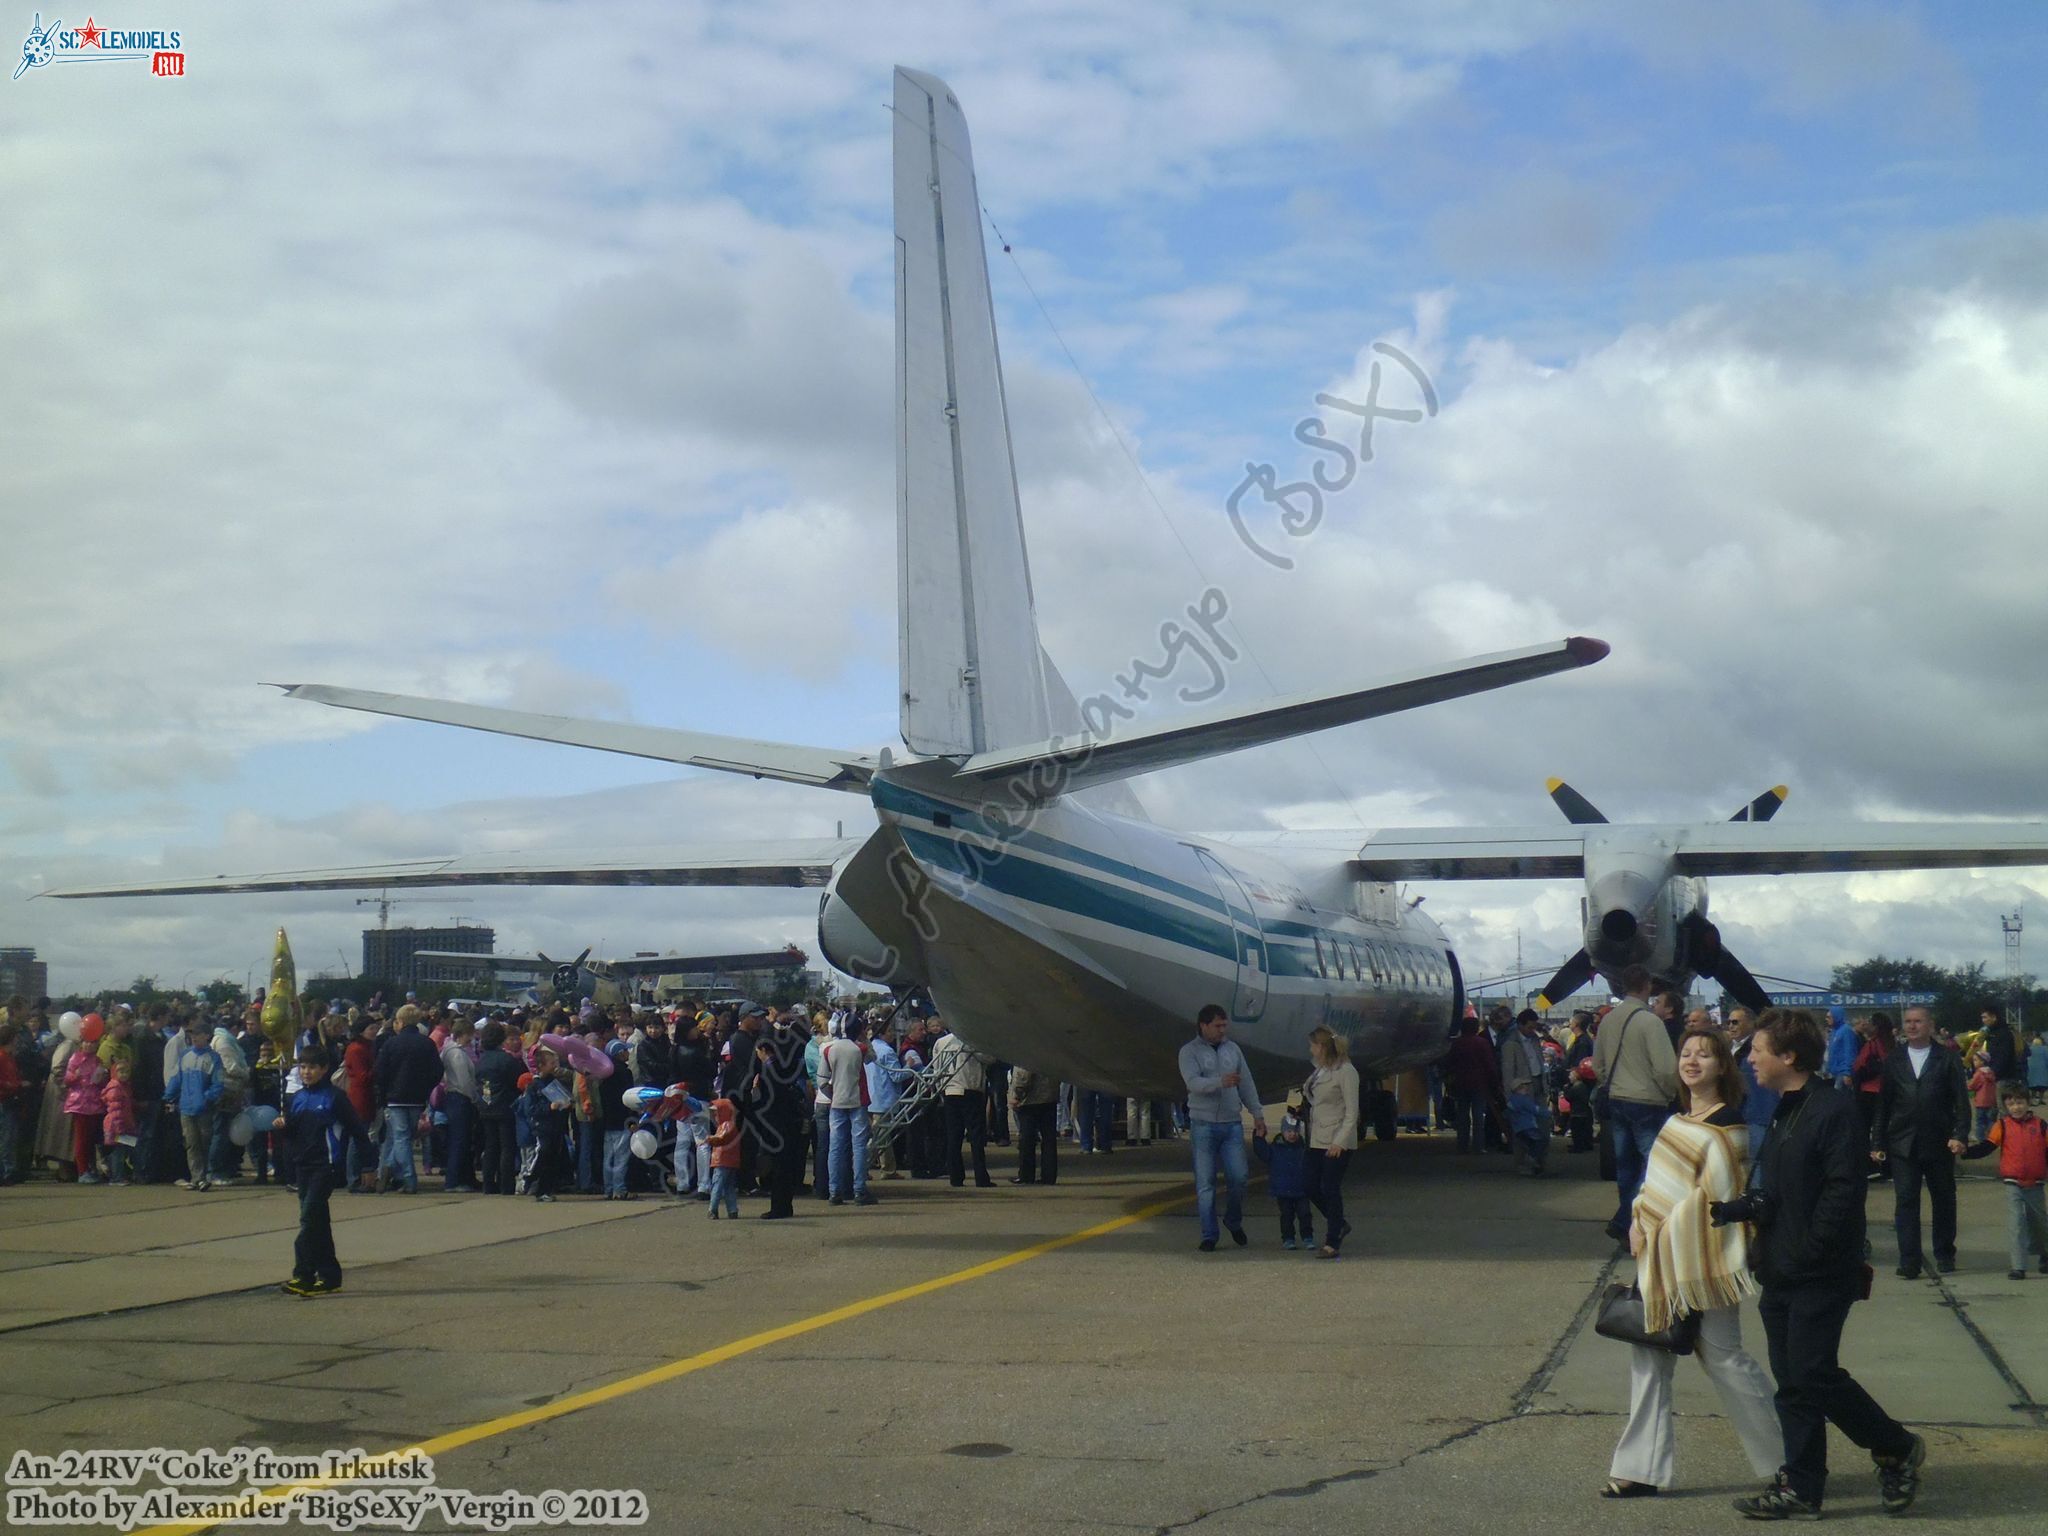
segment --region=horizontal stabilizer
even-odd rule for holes
[[[776,780],[863,793],[876,764],[871,755],[760,741],[675,729],[581,719],[315,684],[278,685],[288,697],[344,708]]]
[[[1670,849],[1678,873],[1697,877],[2048,865],[2048,823],[1846,823],[1805,825],[1744,821],[1661,825],[1643,824],[1590,827],[1581,832],[1549,827],[1457,827],[1384,829],[1350,840],[1357,847],[1352,869],[1361,880],[1463,880],[1582,877],[1586,842],[1594,839],[1620,846],[1653,845]],[[1345,836],[1342,832],[1268,834],[1269,845],[1326,846]]]
[[[820,887],[828,883],[836,863],[859,849],[862,839],[813,840],[605,852],[574,849],[544,850],[259,874],[172,878],[144,883],[42,892],[58,899],[503,885],[566,886],[701,886]]]
[[[1551,645],[1472,658],[1447,668],[1401,676],[1340,693],[1307,694],[1209,710],[1156,722],[1136,722],[1100,736],[1088,734],[977,754],[961,764],[961,774],[992,781],[1036,771],[1061,793],[1474,694],[1589,665],[1609,653],[1604,641],[1575,637]]]

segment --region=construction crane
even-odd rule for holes
[[[423,898],[390,898],[387,892],[380,892],[377,897],[356,898],[355,905],[377,906],[379,918],[378,925],[380,932],[388,930],[389,909],[394,905],[420,903]],[[438,898],[431,904],[438,905],[473,904],[468,898]]]

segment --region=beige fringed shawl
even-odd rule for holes
[[[1675,1115],[1667,1120],[1652,1148],[1645,1177],[1632,1211],[1644,1237],[1638,1279],[1647,1327],[1655,1332],[1688,1313],[1733,1305],[1756,1290],[1747,1252],[1747,1229],[1739,1222],[1714,1229],[1709,1219],[1708,1202],[1733,1200],[1742,1192],[1745,1176],[1746,1134],[1743,1127],[1720,1128]]]

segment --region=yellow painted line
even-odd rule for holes
[[[380,1462],[416,1451],[432,1457],[496,1436],[579,1412],[712,1367],[756,1351],[929,1294],[995,1274],[1034,1259],[1142,1223],[1193,1200],[1192,1193],[1153,1203],[1096,1225],[1011,1252],[994,1259],[752,1334],[618,1381],[567,1396],[539,1406],[471,1425],[413,1445],[363,1458]],[[259,1508],[283,1502],[300,1493],[343,1484],[363,1462],[358,1461],[332,1476],[263,1490],[256,1501]],[[222,1522],[159,1525],[144,1529],[136,1536],[187,1536],[213,1529]]]

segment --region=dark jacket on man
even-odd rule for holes
[[[2009,1023],[2001,1021],[1987,1029],[1982,1036],[1981,1047],[1985,1052],[1994,1078],[2001,1083],[2019,1076],[2019,1061],[2014,1034]]]
[[[1966,1072],[1958,1052],[1931,1043],[1924,1066],[1916,1078],[1909,1048],[1901,1042],[1886,1059],[1881,1073],[1870,1146],[1895,1159],[1931,1160],[1947,1154],[1950,1140],[1969,1142],[1972,1122]]]
[[[650,1032],[645,1035],[633,1053],[634,1080],[639,1085],[665,1088],[678,1081],[675,1044],[666,1032],[658,1036]]]
[[[384,1039],[377,1053],[375,1072],[377,1083],[384,1105],[423,1107],[443,1074],[442,1063],[430,1037],[416,1026],[398,1030]]]
[[[1865,1236],[1864,1200],[1869,1161],[1854,1092],[1836,1088],[1815,1077],[1804,1090],[1787,1093],[1780,1102],[1760,1152],[1753,1182],[1766,1198],[1752,1259],[1759,1278],[1766,1286],[1855,1285],[1860,1280]]]
[[[519,1093],[518,1080],[526,1070],[517,1057],[500,1048],[485,1050],[477,1061],[478,1112],[484,1119],[507,1120],[513,1118]]]

